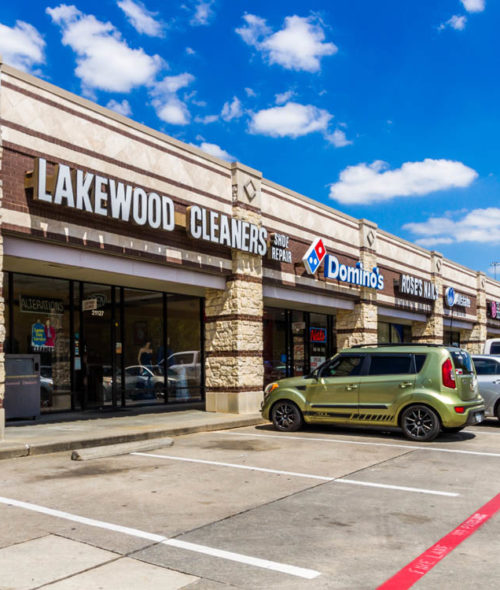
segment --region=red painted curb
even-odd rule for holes
[[[481,526],[491,518],[496,512],[500,510],[500,494],[498,494],[461,524],[414,560],[408,564],[391,578],[377,588],[377,590],[405,590],[411,587],[452,551],[461,543],[470,536]]]

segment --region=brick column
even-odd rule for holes
[[[206,317],[205,341],[206,359],[206,411],[238,413],[255,412],[259,410],[263,394],[263,324],[262,257],[232,250],[232,274],[226,279],[226,291],[210,289],[206,291],[205,313]],[[257,224],[261,223],[260,203],[261,183],[261,174],[238,163],[234,163],[232,171],[233,195],[233,216]]]
[[[481,354],[483,350],[485,342],[487,338],[487,320],[486,287],[486,278],[485,274],[481,272],[477,272],[477,298],[476,302],[477,310],[477,320],[473,327],[472,331],[468,334],[469,338],[468,343],[463,346],[470,352],[474,354]]]
[[[431,251],[431,281],[435,283],[438,290],[438,297],[433,305],[433,309],[426,322],[413,322],[412,327],[412,341],[419,343],[443,344],[443,320],[444,310],[442,270],[442,256],[439,252]]]
[[[373,343],[377,342],[378,325],[377,294],[376,290],[365,287],[360,287],[360,297],[353,310],[345,311],[340,309],[336,313],[336,321],[337,349],[347,348],[357,344]],[[376,250],[377,244],[377,225],[370,221],[361,219],[359,228],[360,236],[360,260],[366,270],[370,270],[377,266]]]

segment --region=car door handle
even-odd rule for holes
[[[412,382],[403,382],[398,386],[402,389],[404,389],[411,386],[412,384]]]
[[[358,385],[354,384],[351,384],[346,386],[346,390],[349,391],[354,390],[358,388]]]

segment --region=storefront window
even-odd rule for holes
[[[443,340],[445,345],[450,346],[460,347],[460,332],[458,331],[454,331],[446,330],[448,331],[444,331],[444,340]]]
[[[70,320],[69,281],[64,280],[38,277],[13,273],[11,290],[13,299],[9,302],[7,317],[12,317],[12,325],[8,321],[7,332],[6,352],[12,354],[35,354],[40,356],[40,395],[41,411],[71,409],[70,330]]]
[[[295,310],[284,310],[272,308],[265,308],[263,328],[264,332],[264,378],[265,384],[287,376],[298,376],[306,374],[315,368],[335,352],[333,329],[335,317],[324,314],[313,313]]]
[[[288,362],[287,347],[287,311],[269,308],[265,308],[263,322],[264,335],[264,385],[287,376],[287,366]]]
[[[163,294],[157,292],[123,289],[124,342],[123,350],[125,383],[125,399],[127,405],[150,403],[161,403],[165,402],[164,346]]]
[[[97,284],[4,272],[4,286],[6,305],[6,333],[5,350],[7,354],[35,354],[40,356],[41,390],[41,410],[46,411],[124,406],[198,400],[203,399],[202,332],[201,317],[202,299],[190,296],[177,295]]]
[[[411,326],[400,324],[396,324],[378,321],[378,335],[377,340],[381,343],[411,343]]]
[[[201,356],[201,326],[200,299],[196,297],[191,297],[179,295],[167,295],[167,325],[166,356],[168,379],[172,385],[170,395],[172,401],[182,402],[202,399],[202,364],[203,360]]]
[[[312,313],[310,315],[309,337],[310,359],[310,371],[312,371],[325,361],[328,355],[328,343],[329,338],[327,322],[327,315]]]

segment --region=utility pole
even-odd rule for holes
[[[491,265],[494,269],[494,277],[496,281],[497,279],[497,266],[500,266],[500,262],[492,262]]]

